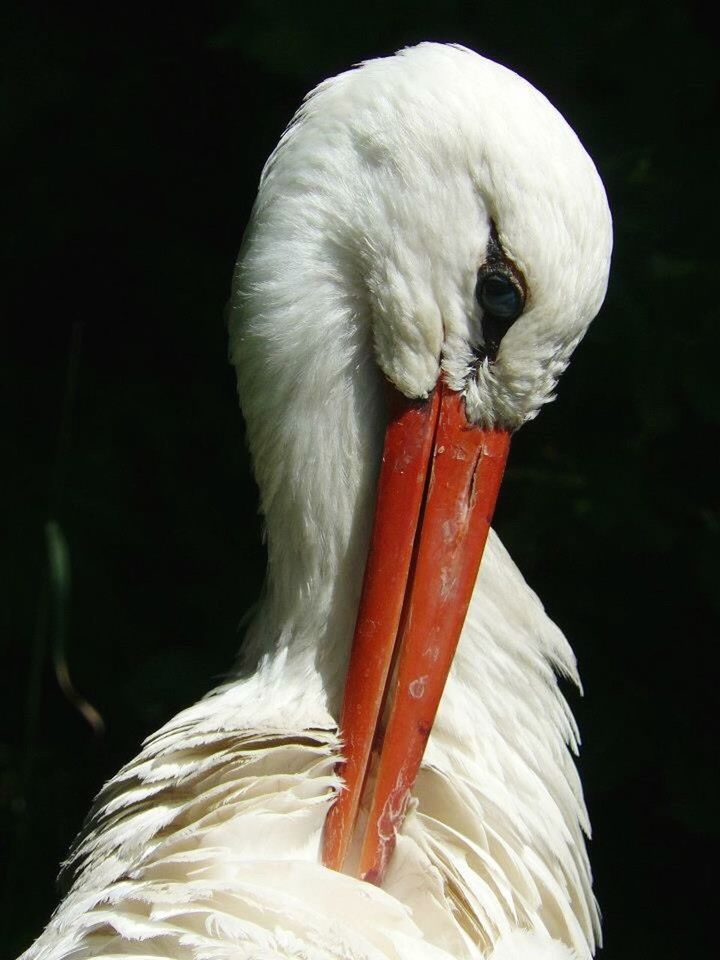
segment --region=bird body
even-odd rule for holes
[[[550,621],[496,536],[492,537],[416,790],[416,806],[408,816],[383,891],[326,869],[317,862],[321,832],[338,780],[333,770],[340,747],[336,721],[321,699],[308,695],[305,677],[287,669],[287,657],[270,658],[250,678],[229,682],[173,719],[147,741],[141,753],[105,786],[65,868],[79,876],[42,939],[24,956],[30,958],[112,956],[222,957],[293,956],[411,957],[478,957],[514,931],[525,928],[572,944],[579,956],[588,955],[598,925],[582,834],[588,823],[578,778],[565,743],[577,743],[573,719],[554,678],[554,669],[577,680],[573,655],[560,630]]]
[[[427,397],[440,377],[464,395],[469,418],[515,429],[538,412],[603,297],[610,253],[610,226],[604,192],[591,162],[559,114],[523,79],[463,48],[425,44],[326,81],[307,99],[266,166],[236,273],[230,324],[231,350],[267,527],[269,574],[233,677],[147,739],[140,753],[103,788],[64,868],[71,887],[46,929],[22,960],[104,957],[231,958],[473,958],[557,960],[591,956],[600,933],[583,833],[590,830],[573,757],[578,738],[572,714],[557,684],[556,672],[578,682],[573,654],[495,535],[491,533],[455,656],[397,845],[380,888],[322,865],[324,820],[343,783],[336,764],[343,750],[338,721],[369,541],[386,414],[385,378],[408,397]],[[527,282],[527,310],[505,334],[494,359],[479,359],[484,336],[475,296],[477,265],[487,259],[492,230]]]

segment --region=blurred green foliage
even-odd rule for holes
[[[496,525],[530,582],[574,643],[585,684],[585,700],[571,696],[585,739],[581,765],[595,831],[592,853],[610,958],[677,957],[703,948],[713,913],[707,907],[719,840],[715,793],[710,789],[718,611],[716,563],[720,525],[714,464],[720,414],[717,374],[718,66],[709,4],[493,2],[252,3],[209,2],[183,12],[176,6],[21,4],[3,13],[0,153],[6,165],[2,260],[10,267],[0,289],[3,330],[0,385],[6,453],[1,581],[5,721],[0,736],[0,840],[7,869],[2,906],[10,957],[38,933],[55,901],[53,878],[94,792],[151,730],[207,689],[230,665],[238,642],[236,625],[260,588],[264,561],[256,503],[226,351],[222,317],[231,270],[263,162],[306,89],[330,73],[421,39],[461,41],[523,73],[561,108],[595,158],[608,188],[616,224],[616,256],[607,304],[561,383],[559,399],[517,438]],[[99,738],[59,689],[51,661],[60,629],[75,688],[101,712],[108,730]],[[58,613],[44,535],[48,521],[67,548],[72,577]]]

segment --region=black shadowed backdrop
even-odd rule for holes
[[[0,243],[7,274],[0,287],[3,322],[0,383],[4,449],[1,580],[3,719],[0,735],[3,954],[12,957],[36,937],[57,900],[53,877],[97,790],[153,729],[206,691],[231,664],[239,641],[237,624],[260,590],[264,561],[260,523],[226,347],[223,313],[231,272],[264,160],[307,89],[353,63],[426,38],[461,42],[517,70],[546,93],[577,130],[605,179],[616,224],[616,252],[607,303],[561,382],[558,399],[515,440],[495,524],[520,567],[574,645],[585,686],[585,699],[568,692],[585,740],[580,765],[595,832],[591,853],[605,924],[606,958],[686,957],[709,943],[711,868],[718,860],[717,800],[710,781],[717,679],[711,664],[720,600],[715,571],[720,524],[712,462],[720,421],[717,369],[717,48],[700,3],[591,2],[568,4],[519,2],[267,3],[257,1],[177,6],[25,4],[2,14],[2,143],[4,210]]]

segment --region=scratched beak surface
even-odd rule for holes
[[[394,393],[379,479],[373,529],[353,642],[340,726],[345,758],[340,769],[347,785],[330,811],[325,826],[323,858],[326,865],[340,871],[344,867],[351,841],[360,848],[359,877],[380,884],[402,821],[453,658],[477,576],[508,453],[510,434],[505,430],[477,428],[467,422],[462,397],[440,382],[428,401],[411,401]],[[353,836],[371,759],[374,769],[372,792],[362,801],[368,812],[364,837]]]

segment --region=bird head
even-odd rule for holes
[[[320,85],[307,99],[265,168],[257,214],[272,231],[280,201],[283,238],[277,257],[287,251],[290,232],[300,271],[318,254],[328,268],[344,272],[343,288],[369,318],[377,362],[389,381],[408,397],[427,398],[443,369],[452,388],[465,394],[469,418],[474,422],[516,429],[552,397],[554,385],[602,302],[606,290],[612,242],[611,219],[603,186],[593,163],[570,126],[542,94],[515,73],[464,48],[426,43],[385,59],[371,61]],[[292,277],[293,265],[286,260],[281,274]]]

